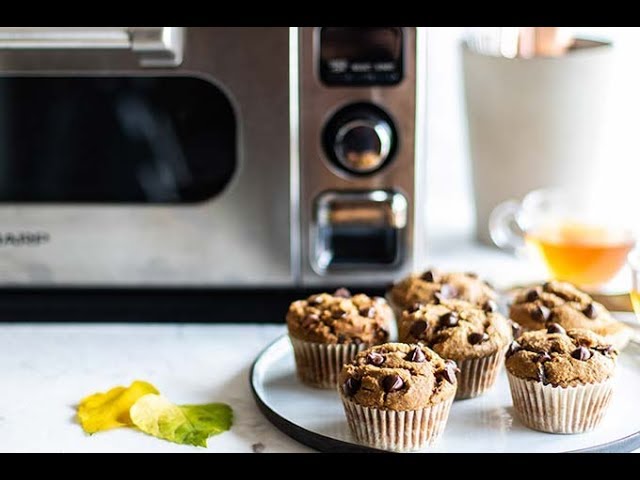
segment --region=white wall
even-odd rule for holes
[[[467,148],[465,116],[459,44],[466,27],[430,27],[428,31],[427,153],[428,157],[427,175],[428,203],[425,207],[430,235],[438,236],[443,231],[459,233],[471,232],[473,227],[473,205]],[[628,199],[617,207],[629,211],[629,221],[640,226],[640,216],[633,217],[635,203],[640,202],[637,185],[640,181],[640,54],[640,27],[567,27],[579,34],[608,38],[614,42],[616,54],[613,64],[612,94],[610,98],[609,112],[603,120],[605,124],[604,149],[599,156],[598,167],[601,173],[599,185],[584,187],[593,189],[594,194],[607,198],[615,192],[622,192]]]

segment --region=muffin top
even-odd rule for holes
[[[563,387],[602,382],[614,374],[618,352],[601,337],[591,331],[583,329],[572,329],[566,330],[558,324],[552,322],[547,330],[541,330],[526,332],[511,344],[507,353],[506,367],[509,372],[517,377]]]
[[[570,283],[555,281],[549,281],[543,285],[521,290],[516,296],[510,310],[510,317],[524,328],[531,330],[544,329],[551,322],[561,324],[565,329],[578,328],[588,329],[602,335],[609,335],[626,326],[615,320],[604,306],[596,302],[587,294],[579,290]]]
[[[293,302],[290,306],[286,317],[289,334],[298,339],[311,342],[331,344],[343,344],[356,343],[379,344],[387,341],[389,337],[389,325],[392,314],[391,309],[383,298],[378,297],[372,298],[363,294],[352,295],[347,289],[341,288],[332,294],[322,293],[312,295],[306,299]]]
[[[431,348],[442,357],[459,361],[464,359],[477,358],[488,356],[506,348],[512,338],[511,326],[508,320],[498,312],[494,302],[488,302],[483,309],[461,300],[442,300],[440,304],[416,305],[414,309],[410,309],[403,311],[399,324],[399,340],[409,343],[421,343]]]
[[[401,308],[409,308],[416,303],[437,303],[441,300],[452,299],[461,299],[477,305],[482,306],[489,301],[494,301],[497,296],[493,289],[485,282],[479,279],[475,273],[445,273],[432,269],[419,274],[413,274],[392,286],[389,292],[390,299]]]
[[[398,343],[388,343],[372,347],[358,354],[351,363],[344,365],[339,377],[339,384],[342,394],[361,406],[400,411],[422,409],[452,398],[455,394],[457,388],[456,377],[457,368],[454,361],[446,361],[428,347]]]

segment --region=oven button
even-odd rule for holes
[[[340,127],[337,132],[334,145],[335,155],[339,162],[348,170],[360,173],[366,173],[378,169],[387,159],[391,150],[392,136],[392,129],[384,119],[357,119],[349,121]]]
[[[355,175],[370,175],[382,169],[392,160],[397,149],[397,135],[392,119],[383,109],[371,103],[362,102],[347,105],[336,112],[327,123],[322,134],[325,152],[331,161],[337,166]]]

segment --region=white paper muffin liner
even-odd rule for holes
[[[549,433],[570,434],[586,432],[596,428],[601,421],[611,400],[613,388],[613,379],[609,379],[603,382],[595,384],[588,384],[566,387],[546,385],[536,381],[522,379],[507,372],[515,411],[519,419],[529,428]]]
[[[341,394],[343,404],[349,427],[356,441],[363,445],[379,449],[400,452],[420,450],[428,446],[433,446],[438,440],[445,428],[453,400],[453,396],[449,399],[429,407],[418,410],[404,411],[383,410],[359,405],[347,398]]]
[[[298,378],[307,385],[318,388],[336,389],[338,376],[344,364],[351,362],[359,352],[371,346],[365,343],[355,344],[325,344],[305,341],[289,336],[293,347]]]
[[[460,372],[456,374],[458,383],[455,399],[467,399],[476,397],[484,393],[492,387],[495,383],[499,372],[504,362],[507,346],[505,348],[489,356],[474,359],[458,360],[456,362]]]

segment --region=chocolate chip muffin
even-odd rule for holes
[[[600,423],[609,404],[612,393],[612,381],[616,368],[617,350],[598,335],[586,329],[565,329],[557,323],[550,323],[548,329],[526,332],[511,344],[507,354],[506,367],[515,410],[521,421],[529,428],[551,433],[580,433],[591,430]]]
[[[343,365],[353,359],[358,352],[370,346],[388,342],[392,317],[392,312],[386,301],[381,297],[371,298],[363,294],[352,295],[347,289],[341,288],[332,294],[326,293],[315,294],[304,300],[294,301],[290,306],[286,317],[289,335],[293,346],[298,374],[301,381],[308,385],[321,388],[335,388],[338,374]]]
[[[442,300],[453,299],[465,300],[475,305],[482,306],[497,299],[497,295],[487,282],[480,279],[473,273],[449,273],[441,272],[435,269],[431,269],[419,274],[413,274],[390,287],[387,297],[398,318],[401,314],[402,310],[410,308],[417,303],[427,304],[438,303]]]
[[[457,399],[471,398],[482,394],[493,386],[500,368],[503,363],[506,350],[512,338],[510,322],[498,312],[494,301],[488,300],[483,308],[479,308],[467,302],[458,300],[441,300],[440,304],[417,304],[412,308],[404,311],[399,322],[399,341],[409,343],[419,343],[427,346],[444,358],[456,361],[460,370],[458,377]]]
[[[571,284],[557,281],[551,281],[539,286],[521,290],[516,295],[510,309],[510,317],[525,330],[531,330],[544,329],[551,322],[559,324],[566,329],[579,328],[590,330],[604,338],[618,349],[624,348],[631,337],[631,329],[622,323],[615,320],[604,306],[596,302],[587,294],[581,291]]]
[[[344,366],[339,376],[339,389],[350,428],[357,441],[366,445],[386,450],[401,451],[417,450],[435,443],[444,429],[456,390],[456,362],[445,360],[432,350],[424,346],[395,343],[388,343],[372,347],[358,354],[352,362]]]

